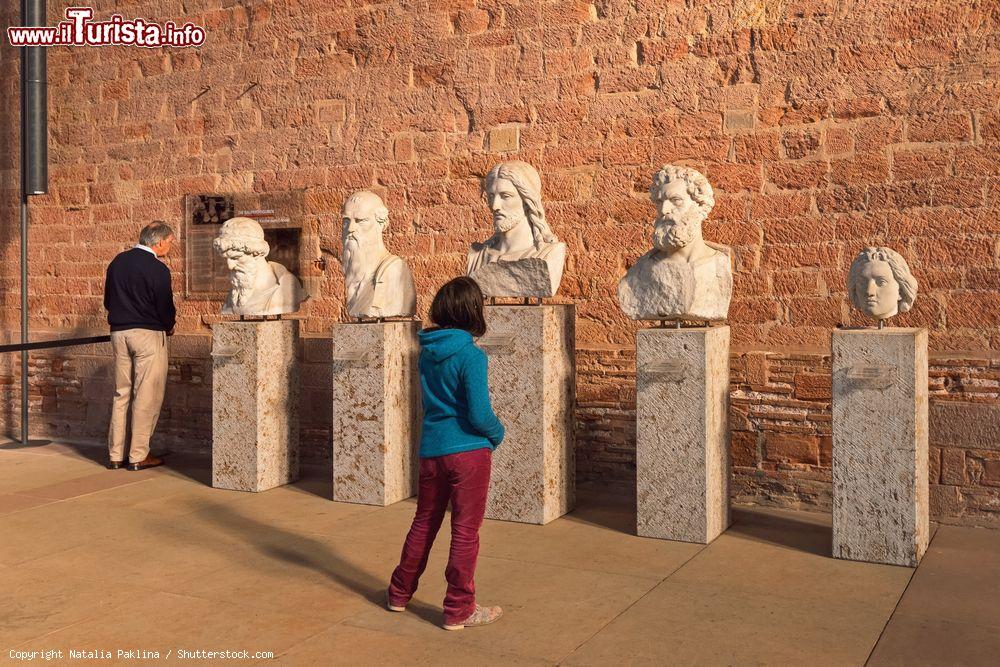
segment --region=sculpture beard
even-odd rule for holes
[[[353,285],[361,282],[366,278],[368,271],[366,256],[362,251],[360,242],[354,236],[350,235],[344,239],[343,248],[343,255],[342,259],[345,281],[347,285]]]
[[[257,269],[256,262],[241,263],[236,266],[231,273],[230,278],[231,285],[233,289],[233,304],[238,307],[243,305],[248,297],[253,293],[257,274]]]
[[[654,230],[652,243],[655,248],[666,251],[677,250],[686,246],[701,235],[701,224],[705,218],[700,209],[695,208],[681,217],[672,217],[668,216],[657,220]]]
[[[502,234],[510,231],[523,222],[527,221],[527,217],[523,215],[514,218],[498,213],[494,213],[494,223],[495,231]]]

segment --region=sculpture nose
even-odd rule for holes
[[[875,280],[869,280],[867,283],[867,296],[873,297],[877,295],[877,286]]]
[[[491,196],[489,202],[491,210],[496,211],[500,209],[500,198],[496,196]]]

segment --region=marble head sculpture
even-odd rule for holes
[[[467,256],[467,274],[478,282],[486,296],[521,297],[546,297],[555,295],[560,284],[566,255],[566,244],[559,241],[548,225],[541,199],[541,182],[538,172],[529,164],[519,161],[509,161],[496,166],[487,174],[483,187],[485,198],[493,216],[494,234],[484,242],[472,244]]]
[[[887,247],[867,247],[862,250],[853,261],[849,271],[847,285],[849,297],[854,308],[876,321],[886,319],[900,313],[904,313],[911,309],[916,297],[918,285],[905,260],[900,254]]]
[[[637,320],[659,320],[664,319],[704,321],[726,319],[732,294],[731,248],[704,241],[702,234],[702,224],[707,218],[715,203],[712,187],[701,173],[687,167],[666,165],[654,176],[650,194],[657,211],[652,238],[653,248],[637,260],[618,284],[619,307],[630,317]]]
[[[266,257],[270,250],[262,228],[256,221],[242,216],[228,219],[223,225],[213,243],[214,248],[226,261],[229,269],[232,288],[222,308],[221,313],[250,316],[276,315],[295,312],[305,297],[299,279],[281,264],[267,261]]]
[[[388,251],[384,244],[383,234],[388,225],[389,211],[380,197],[370,191],[358,191],[349,196],[342,208],[342,233],[343,247],[342,264],[344,272],[347,308],[350,316],[360,318],[377,318],[397,316],[411,316],[415,313],[416,297],[412,273],[404,260]]]

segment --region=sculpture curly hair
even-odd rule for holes
[[[706,217],[715,204],[714,191],[705,176],[693,168],[675,165],[664,165],[653,177],[650,193],[651,200],[657,203],[661,188],[671,182],[680,180],[685,183],[688,195],[699,205]]]
[[[887,263],[899,287],[900,296],[898,304],[898,313],[905,313],[911,309],[916,297],[918,288],[917,282],[904,258],[897,252],[887,247],[867,247],[860,251],[850,266],[847,286],[849,298],[854,306],[860,310],[861,306],[857,302],[855,296],[856,289],[860,281],[860,273],[865,264],[874,261],[883,261]]]

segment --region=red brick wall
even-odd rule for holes
[[[628,264],[648,248],[653,211],[645,192],[652,172],[664,162],[683,162],[703,170],[715,186],[718,204],[704,230],[707,238],[736,248],[736,292],[730,313],[733,330],[733,450],[739,499],[825,505],[829,494],[829,339],[831,327],[852,321],[842,285],[851,259],[864,244],[888,244],[905,255],[922,285],[915,309],[895,323],[929,328],[934,361],[932,421],[938,516],[988,517],[1000,502],[997,471],[1000,444],[973,429],[997,421],[1000,294],[997,157],[1000,140],[996,3],[901,0],[686,0],[448,0],[371,3],[342,0],[164,0],[125,5],[120,11],[161,21],[185,18],[208,28],[208,43],[199,50],[52,48],[49,61],[51,194],[33,199],[31,249],[32,326],[67,333],[100,328],[103,267],[154,216],[181,225],[182,195],[193,192],[302,190],[329,267],[321,296],[307,306],[305,331],[320,338],[342,314],[338,206],[351,190],[366,186],[382,193],[392,210],[389,244],[414,266],[423,313],[436,286],[463,268],[466,245],[489,234],[489,220],[478,193],[479,178],[498,160],[518,156],[541,169],[549,222],[571,248],[561,293],[578,304],[579,477],[626,480],[634,475],[634,329],[617,309],[613,288]],[[0,169],[5,196],[0,205],[0,299],[4,327],[17,327],[16,151],[18,58],[6,45],[0,51]],[[160,429],[180,442],[206,444],[207,344],[198,341],[175,368],[178,390]],[[89,394],[69,351],[61,368],[38,365],[39,409],[53,430],[68,429],[108,387],[97,382]],[[305,345],[307,398],[319,418],[326,414],[322,343],[318,339]],[[179,299],[181,334],[206,335],[201,318],[220,304]],[[303,431],[315,455],[325,452],[326,426],[320,418]],[[183,256],[171,260],[177,285],[183,285]],[[49,3],[51,21],[71,2]],[[59,398],[72,395],[74,376],[86,398]],[[113,3],[98,2],[98,15],[109,15]]]

